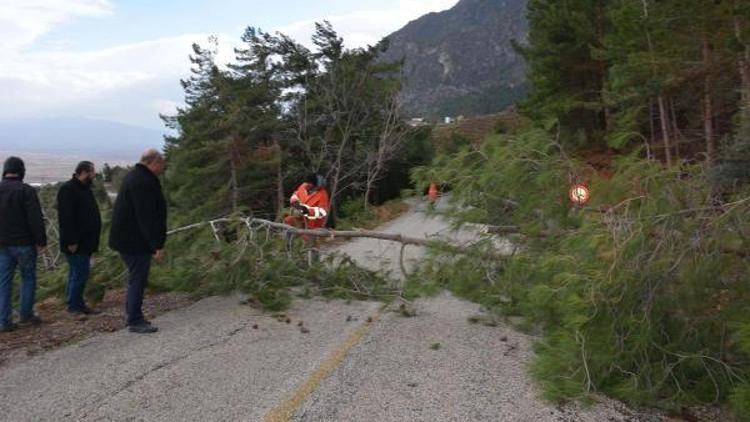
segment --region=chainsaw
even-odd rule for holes
[[[319,207],[315,207],[309,206],[300,202],[296,202],[292,204],[293,208],[297,210],[307,218],[307,219],[312,220],[325,219],[327,216],[327,211],[323,208]]]

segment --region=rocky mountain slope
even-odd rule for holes
[[[389,60],[405,58],[404,75],[405,87],[402,99],[405,107],[411,115],[432,117],[481,114],[494,112],[504,109],[524,93],[525,65],[522,57],[513,50],[512,41],[524,42],[527,34],[525,15],[527,0],[461,0],[452,9],[423,16],[387,37],[391,43],[383,58]]]

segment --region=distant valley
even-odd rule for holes
[[[21,157],[24,161],[26,166],[26,175],[25,182],[33,184],[42,184],[53,183],[66,180],[71,177],[77,163],[83,160],[92,160],[96,165],[99,172],[106,162],[111,166],[120,165],[120,166],[131,165],[137,161],[137,152],[135,158],[127,159],[112,157],[95,157],[84,155],[54,153],[34,152],[14,150],[12,151],[0,150],[0,165],[9,156],[13,155]]]
[[[163,132],[155,129],[144,128],[115,122],[81,118],[47,118],[43,119],[24,119],[0,121],[0,161],[11,155],[21,156],[27,164],[27,181],[33,183],[46,183],[68,179],[71,175],[76,163],[82,160],[91,160],[101,168],[106,161],[111,165],[133,164],[145,147],[163,147]]]

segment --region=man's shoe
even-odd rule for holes
[[[67,312],[71,314],[71,315],[83,317],[90,315],[97,315],[101,314],[101,312],[90,308],[89,307],[85,307],[83,308],[67,309]]]
[[[84,306],[81,310],[82,313],[86,315],[97,315],[101,314],[101,312],[88,307],[89,306]]]
[[[10,325],[6,325],[0,326],[0,332],[10,332],[15,330],[18,328],[17,324],[13,323],[8,324]]]
[[[37,315],[33,315],[27,318],[23,319],[22,318],[19,322],[20,325],[38,325],[42,323],[42,322],[41,318]]]
[[[143,323],[136,325],[131,325],[128,327],[130,332],[144,334],[157,332],[158,328],[154,326]]]

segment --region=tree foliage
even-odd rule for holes
[[[460,221],[520,227],[512,257],[489,261],[481,250],[469,257],[445,257],[429,262],[419,283],[443,286],[509,316],[523,317],[522,326],[542,333],[532,370],[551,399],[564,399],[601,391],[629,402],[678,409],[682,405],[730,403],[740,418],[750,415],[750,338],[748,329],[750,232],[749,137],[750,61],[749,36],[750,8],[743,1],[645,0],[529,0],[528,13],[530,32],[527,45],[517,46],[528,61],[531,93],[520,109],[531,122],[517,130],[490,136],[483,144],[445,152],[428,165],[411,172],[418,186],[437,180],[450,187],[457,206],[448,211]],[[573,183],[587,183],[593,200],[586,208],[573,207],[566,193]],[[591,160],[596,154],[612,158]]]
[[[505,260],[487,260],[481,253],[465,258],[444,258],[430,263],[423,277],[507,315],[524,316],[526,325],[543,331],[533,369],[551,399],[583,397],[588,393],[601,392],[632,402],[670,407],[694,403],[721,403],[734,394],[735,402],[745,397],[750,374],[747,322],[750,301],[747,256],[750,227],[745,217],[750,213],[750,189],[746,186],[726,197],[726,203],[718,209],[712,200],[710,178],[704,163],[676,169],[664,169],[660,163],[640,158],[638,152],[618,158],[612,178],[601,177],[585,162],[569,157],[555,137],[540,129],[524,129],[516,133],[492,136],[479,148],[470,148],[413,172],[418,184],[438,179],[452,186],[452,199],[461,205],[452,213],[462,221],[519,226],[523,235],[515,240],[516,252]],[[589,180],[594,202],[585,210],[572,206],[566,196],[570,183]]]
[[[648,0],[585,0],[565,1],[531,0],[528,5],[529,35],[528,44],[518,48],[528,61],[531,92],[521,109],[542,127],[556,121],[564,144],[577,148],[608,147],[624,151],[646,144],[650,147],[643,154],[659,158],[671,165],[685,160],[706,159],[711,162],[721,159],[719,151],[722,142],[734,129],[733,119],[750,97],[750,53],[748,39],[750,11],[746,3],[738,0],[717,1],[681,0],[656,1]]]
[[[603,94],[608,64],[605,58],[598,54],[604,47],[605,28],[609,26],[607,8],[611,2],[607,0],[572,0],[563,2],[551,0],[530,0],[528,6],[529,37],[528,46],[520,47],[520,51],[527,60],[529,68],[528,74],[532,89],[528,99],[523,106],[525,112],[539,122],[551,119],[559,121],[566,140],[579,145],[600,143],[606,128]]]
[[[185,91],[186,106],[164,120],[179,134],[168,139],[167,150],[169,165],[166,182],[171,204],[182,218],[207,218],[237,212],[250,212],[267,216],[279,215],[287,196],[310,172],[319,172],[327,177],[332,201],[361,195],[366,205],[374,199],[385,200],[390,199],[376,193],[398,191],[405,179],[395,180],[388,175],[399,170],[393,164],[401,162],[407,143],[413,139],[425,141],[405,124],[396,98],[401,88],[397,77],[401,63],[379,61],[378,56],[388,47],[386,42],[364,48],[348,49],[329,23],[318,23],[312,40],[317,50],[312,51],[283,34],[272,35],[250,26],[244,33],[241,47],[235,49],[235,62],[222,66],[216,63],[216,39],[209,39],[209,47],[193,46],[192,75],[181,83]],[[420,164],[426,157],[416,157]]]

